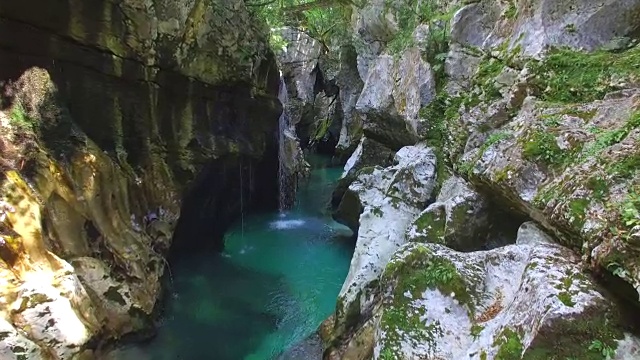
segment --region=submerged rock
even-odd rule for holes
[[[374,303],[376,288],[383,269],[396,249],[405,243],[405,230],[414,217],[419,213],[431,196],[436,183],[436,157],[432,150],[423,144],[401,148],[395,155],[395,165],[387,168],[375,167],[368,171],[361,171],[344,196],[335,217],[358,232],[356,246],[348,274],[339,295],[335,320],[337,329],[353,325],[353,321],[358,321],[359,316],[370,312]]]

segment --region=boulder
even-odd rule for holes
[[[482,359],[563,358],[596,359],[606,355],[616,359],[631,359],[640,356],[640,340],[628,332],[628,323],[617,306],[600,293],[596,284],[579,270],[579,258],[567,249],[555,244],[533,222],[522,226],[515,244],[485,252],[460,253],[437,244],[408,243],[399,249],[385,268],[381,284],[384,294],[376,327],[374,359],[408,359],[431,358],[453,359],[474,358]]]
[[[68,264],[66,269],[62,269],[52,274],[44,271],[30,274],[30,279],[24,282],[21,286],[11,310],[11,321],[18,328],[31,340],[46,351],[51,351],[57,358],[66,359],[74,358],[83,352],[86,343],[92,338],[99,333],[104,315],[95,309],[93,303],[76,275],[72,273],[73,269]]]
[[[373,304],[372,292],[376,285],[385,265],[398,247],[405,243],[405,231],[412,220],[426,204],[431,195],[436,183],[436,158],[433,150],[422,144],[402,148],[395,155],[395,165],[387,168],[374,167],[367,171],[361,171],[346,193],[335,216],[340,221],[351,227],[358,234],[356,246],[347,277],[339,294],[336,315],[336,328],[342,329],[358,320],[359,315],[370,312]]]
[[[96,303],[102,308],[105,315],[105,327],[111,336],[118,338],[125,334],[142,330],[147,326],[146,320],[131,314],[140,313],[140,307],[139,300],[132,297],[132,292],[127,283],[119,282],[112,278],[112,274],[106,263],[98,259],[90,257],[81,257],[72,260],[71,263],[82,283],[92,296]],[[164,266],[164,263],[158,263],[153,266]]]
[[[386,167],[392,165],[394,156],[394,152],[376,141],[362,137],[358,146],[346,163],[342,174],[332,194],[332,202],[333,206],[338,206],[344,194],[347,190],[349,186],[356,178],[359,171],[369,167],[379,166]]]
[[[482,248],[490,227],[489,218],[489,210],[487,200],[473,189],[462,179],[458,177],[451,177],[444,182],[435,203],[428,206],[413,222],[407,231],[407,240],[411,242],[425,242],[442,244],[457,251],[470,251]]]

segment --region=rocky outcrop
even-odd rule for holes
[[[340,103],[343,111],[343,116],[339,138],[336,148],[337,152],[348,158],[360,141],[362,134],[362,121],[356,110],[356,105],[364,84],[358,73],[357,62],[357,53],[354,47],[350,45],[345,45],[340,48],[339,69],[336,79],[336,83],[339,88]]]
[[[495,3],[482,2],[465,6],[453,19],[452,40],[456,45],[449,54],[447,70],[452,74],[460,74],[454,81],[467,91],[449,99],[457,115],[445,120],[452,139],[445,148],[453,162],[458,162],[458,171],[475,183],[538,222],[557,236],[559,241],[581,253],[585,264],[596,272],[608,271],[623,279],[640,293],[640,283],[633,240],[637,223],[636,183],[638,179],[636,158],[638,115],[638,91],[640,80],[635,70],[640,52],[633,37],[639,25],[631,18],[640,11],[640,1],[619,1],[600,5],[582,1],[571,7],[551,7],[542,2],[530,8],[517,7],[511,10]],[[552,48],[565,46],[595,51],[591,53],[576,50]],[[457,71],[465,67],[474,67],[474,72]],[[471,21],[478,29],[467,26]],[[459,56],[463,50],[469,55]],[[594,28],[593,23],[603,24]]]
[[[283,40],[286,42],[286,46],[278,55],[278,60],[282,67],[282,71],[288,94],[288,98],[285,105],[289,115],[291,129],[300,139],[301,148],[313,147],[322,152],[333,154],[338,142],[343,117],[340,98],[335,83],[340,64],[334,64],[334,60],[325,55],[325,46],[302,31],[291,28],[285,28],[281,30]]]
[[[372,62],[361,94],[356,105],[356,109],[363,119],[363,134],[393,149],[412,144],[417,141],[418,113],[420,108],[429,104],[435,96],[435,80],[429,64],[423,61],[417,48],[410,48],[403,53],[399,61],[388,55],[381,55]]]
[[[1,351],[8,358],[90,358],[101,339],[115,338],[147,328],[158,294],[173,231],[177,225],[174,253],[204,246],[221,247],[224,228],[240,211],[239,196],[245,193],[245,208],[255,204],[275,206],[277,159],[275,137],[280,109],[277,99],[278,77],[274,60],[257,24],[241,2],[196,3],[152,1],[144,4],[100,2],[91,5],[93,12],[76,2],[50,4],[28,1],[0,4],[0,28],[13,36],[0,38],[0,76],[2,83],[0,154],[0,248],[2,289],[3,317],[7,333]],[[211,238],[211,243],[201,243],[202,238]]]
[[[439,164],[452,167],[438,172],[453,173],[453,177],[436,186],[441,189],[435,203],[403,208],[385,223],[385,231],[402,231],[395,249],[373,241],[361,241],[361,233],[374,228],[368,214],[365,194],[376,194],[377,205],[393,201],[377,185],[387,183],[380,168],[358,169],[357,178],[345,192],[337,215],[359,234],[355,254],[332,321],[325,325],[326,359],[419,359],[423,358],[530,359],[557,357],[630,359],[638,356],[638,334],[632,323],[636,309],[627,314],[617,296],[601,289],[597,282],[604,278],[611,291],[637,304],[640,292],[636,246],[640,217],[637,140],[640,115],[638,66],[640,48],[637,44],[639,1],[631,0],[596,4],[587,0],[564,5],[558,2],[474,1],[434,10],[426,24],[410,23],[415,28],[403,29],[407,22],[396,16],[404,4],[394,1],[375,15],[364,8],[354,16],[359,37],[370,39],[359,52],[360,69],[366,69],[365,85],[357,106],[362,121],[365,140],[374,140],[391,150],[420,140],[432,147]],[[394,92],[403,77],[396,75],[398,65],[414,43],[431,44],[434,28],[447,28],[441,21],[451,17],[447,57],[416,53],[430,59],[429,68],[444,70],[447,82],[434,85],[430,96],[404,109],[399,94],[415,94],[429,82],[414,81]],[[498,223],[522,224],[521,216],[535,221],[526,223],[506,241],[494,237],[508,237],[510,230],[491,228]],[[364,149],[360,146],[345,169],[354,168]],[[384,52],[399,50],[400,38],[410,46],[389,56]]]
[[[332,204],[336,207],[338,206],[349,186],[357,177],[358,172],[367,168],[378,166],[386,167],[392,165],[394,156],[394,152],[374,140],[363,137],[355,150],[344,166],[344,170],[332,194]]]
[[[456,177],[451,177],[444,182],[435,203],[428,206],[415,220],[408,229],[406,237],[410,242],[422,242],[442,244],[454,250],[463,251],[477,250],[483,245],[481,240],[489,234],[489,203],[484,197],[469,186],[463,179]]]
[[[400,249],[386,267],[381,284],[384,294],[376,322],[374,359],[411,359],[429,357],[449,359],[467,358],[490,359],[552,357],[572,356],[584,359],[599,356],[605,351],[610,358],[627,359],[638,357],[640,340],[625,331],[625,319],[617,307],[600,293],[592,280],[581,274],[578,264],[579,259],[568,250],[552,243],[550,238],[530,223],[525,223],[521,228],[516,244],[487,252],[459,253],[439,245],[410,243]]]
[[[395,165],[387,168],[375,167],[367,171],[361,171],[344,196],[335,217],[356,231],[358,235],[356,247],[347,277],[339,295],[335,323],[336,328],[344,329],[353,325],[353,321],[358,321],[359,316],[371,312],[373,304],[372,291],[376,286],[383,269],[396,249],[405,243],[404,232],[413,217],[417,216],[430,197],[435,185],[435,174],[436,158],[431,149],[422,144],[401,148],[395,155]]]

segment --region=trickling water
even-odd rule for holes
[[[243,182],[242,161],[241,159],[240,161],[239,172],[241,173],[239,174],[240,180],[240,202],[241,222],[241,235],[243,239],[244,237],[244,207],[243,192],[244,194],[243,187],[244,183]]]
[[[283,110],[279,118],[279,125],[278,138],[279,150],[278,154],[279,162],[278,176],[279,188],[279,209],[281,213],[291,205],[291,196],[295,196],[296,188],[296,182],[291,180],[291,175],[287,169],[287,131],[289,131],[290,123],[289,115],[286,109],[286,105],[288,102],[287,88],[282,74],[280,77],[280,84],[278,98],[283,106]]]

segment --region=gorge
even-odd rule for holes
[[[365,1],[123,0],[0,1],[0,359],[262,359],[266,360],[519,359],[640,359],[640,0],[369,0]]]

